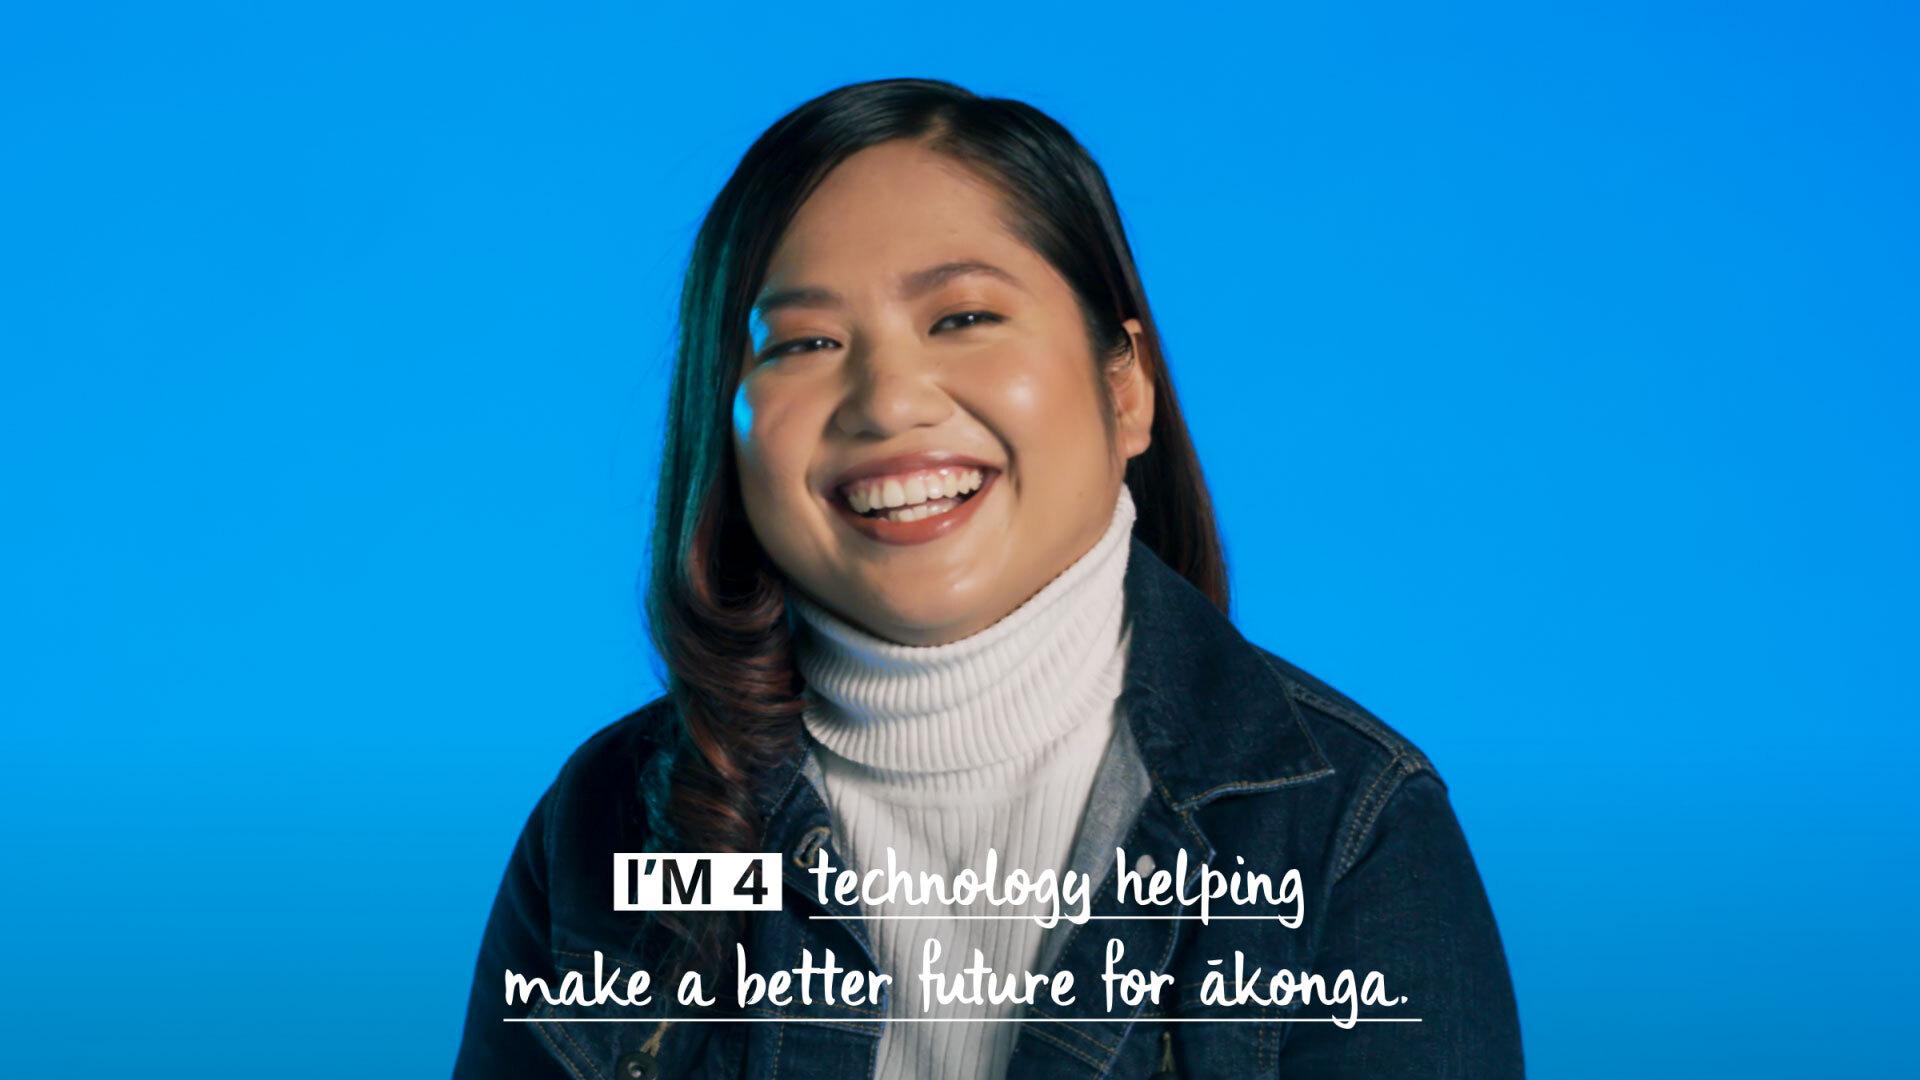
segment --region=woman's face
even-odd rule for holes
[[[1092,547],[1110,522],[1126,460],[1146,449],[1153,408],[1151,384],[1132,358],[1100,371],[1071,288],[1049,263],[1004,228],[998,191],[957,162],[904,139],[864,149],[839,165],[803,204],[775,251],[753,313],[750,348],[733,411],[740,487],[752,529],[775,563],[809,598],[880,637],[917,646],[957,641],[1001,619]],[[1102,418],[1101,377],[1113,388],[1115,437],[1111,444]],[[1137,319],[1126,323],[1140,356]]]

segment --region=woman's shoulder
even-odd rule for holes
[[[1294,836],[1296,858],[1313,846],[1304,836],[1325,837],[1320,847],[1328,883],[1343,878],[1365,853],[1378,847],[1384,835],[1393,834],[1398,844],[1436,842],[1459,832],[1446,783],[1431,760],[1414,740],[1348,694],[1269,649],[1248,641],[1276,680],[1279,700],[1260,712],[1276,741],[1304,732],[1320,770],[1298,777],[1299,782],[1273,787],[1271,800],[1238,804],[1220,840],[1250,847],[1261,834]]]
[[[597,730],[580,743],[569,755],[561,767],[557,781],[573,784],[589,783],[611,771],[624,771],[636,763],[643,764],[672,742],[673,705],[670,696],[663,694],[635,708]]]
[[[647,789],[665,748],[672,745],[672,702],[664,694],[622,715],[591,734],[568,755],[541,801],[550,850],[559,854],[572,849],[642,851],[649,831],[646,807]]]
[[[1288,698],[1297,708],[1302,720],[1338,769],[1343,762],[1364,772],[1387,767],[1408,774],[1427,772],[1441,779],[1432,762],[1413,740],[1341,690],[1265,647],[1253,644],[1285,688]]]

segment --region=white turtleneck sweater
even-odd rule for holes
[[[795,656],[809,689],[806,713],[839,848],[861,869],[886,868],[889,846],[896,866],[915,875],[924,869],[951,878],[968,866],[984,872],[988,849],[997,851],[1001,876],[1014,868],[1063,874],[1097,769],[1121,719],[1116,711],[1127,654],[1123,585],[1136,507],[1123,483],[1108,527],[1096,544],[1006,617],[966,639],[930,647],[902,645],[873,636],[797,595],[790,597],[801,627]],[[922,944],[931,936],[943,946],[936,968],[956,978],[978,948],[997,975],[1032,970],[1046,930],[1031,919],[969,920],[938,917],[924,920],[876,919],[867,923],[882,968],[893,977],[890,1016],[1012,1017],[1017,1005],[921,1006]],[[878,1078],[999,1078],[1006,1073],[1018,1025],[1007,1023],[889,1023],[878,1045]],[[870,914],[1011,914],[1005,909],[894,906]]]

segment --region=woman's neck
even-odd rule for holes
[[[1124,664],[1124,579],[1136,509],[1123,483],[1107,528],[1093,546],[1016,609],[984,630],[945,645],[909,646],[878,638],[798,595],[789,594],[800,628],[795,657],[808,688],[807,729],[824,747],[846,760],[875,770],[944,774],[1035,755],[1091,716],[1104,715],[1117,695]]]

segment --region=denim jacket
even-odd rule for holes
[[[1132,635],[1120,707],[1133,768],[1107,766],[1093,800],[1131,862],[1172,869],[1184,851],[1190,882],[1201,868],[1300,871],[1305,922],[1292,929],[1275,920],[1119,919],[1058,924],[1046,939],[1044,971],[1074,973],[1075,1002],[1027,1006],[1007,1075],[1015,1078],[1328,1077],[1454,1077],[1496,1080],[1523,1075],[1517,1011],[1501,941],[1473,859],[1435,767],[1408,739],[1328,685],[1244,638],[1220,611],[1135,537],[1124,584]],[[612,970],[655,969],[666,931],[644,916],[613,911],[613,853],[647,850],[643,765],[672,739],[671,703],[662,697],[603,729],[577,749],[534,809],[512,854],[484,932],[454,1073],[457,1080],[491,1077],[649,1080],[653,1077],[871,1078],[886,1009],[826,1003],[745,1008],[742,1022],[684,1022],[689,1015],[719,1015],[673,1003],[673,986],[656,986],[647,1006],[506,1005],[504,971],[559,982],[578,971],[589,987]],[[762,972],[797,967],[803,950],[879,971],[859,909],[820,902],[808,867],[821,846],[844,865],[805,749],[780,767],[756,796],[766,824],[760,851],[781,852],[786,888],[782,910],[751,915],[745,955]],[[1235,951],[1243,953],[1249,982],[1264,988],[1275,971],[1380,973],[1399,1006],[1356,1010],[1398,1022],[1328,1023],[1352,1010],[1322,1003],[1224,1004],[1202,1000],[1208,972],[1233,973]],[[1110,938],[1125,950],[1122,965],[1174,975],[1158,1001],[1108,1011],[1102,982]],[[1093,915],[1193,913],[1193,908],[1141,907],[1108,871],[1093,898]],[[1145,799],[1116,809],[1114,790],[1144,775]],[[911,979],[897,973],[892,993],[917,993]],[[1080,835],[1099,832],[1091,808]],[[1215,900],[1214,915],[1236,910]]]

